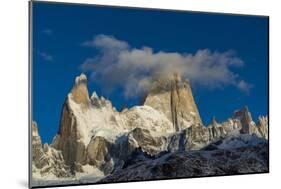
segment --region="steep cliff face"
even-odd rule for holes
[[[77,104],[84,105],[85,108],[88,107],[88,106],[90,102],[88,90],[87,85],[87,78],[84,74],[80,74],[82,75],[76,77],[74,85],[71,91],[71,97]]]
[[[183,82],[178,74],[175,74],[171,77],[156,81],[153,87],[145,100],[144,105],[150,106],[159,111],[163,112],[172,123],[174,127],[174,131],[178,131],[182,129],[187,128],[193,124],[202,124],[201,118],[198,110],[194,100],[190,85],[188,81]]]
[[[232,118],[229,118],[228,120],[218,124],[214,117],[208,127],[207,125],[209,136],[209,140],[212,141],[231,135],[244,134],[256,135],[257,137],[268,139],[268,120],[267,116],[260,116],[258,120],[257,125],[252,119],[252,118],[251,114],[246,106],[239,110],[234,111]]]
[[[58,134],[54,139],[52,146],[56,149],[61,150],[63,155],[65,159],[65,163],[70,167],[74,168],[76,163],[85,164],[87,159],[85,155],[86,153],[86,146],[82,141],[85,137],[86,134],[83,132],[83,128],[79,128],[79,119],[75,111],[75,106],[79,106],[80,112],[85,113],[87,112],[89,107],[90,101],[88,93],[86,75],[82,74],[78,77],[76,77],[74,85],[71,91],[68,95],[65,102],[63,107],[61,119],[60,126]]]

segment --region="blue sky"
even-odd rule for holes
[[[148,75],[160,70],[164,74],[168,69],[180,68],[184,76],[190,79],[195,99],[202,118],[206,125],[214,115],[218,121],[222,121],[230,117],[235,110],[247,105],[256,121],[258,115],[268,114],[268,17],[237,16],[189,12],[165,11],[158,10],[117,8],[64,4],[51,4],[36,2],[33,6],[33,118],[38,124],[40,134],[43,142],[51,142],[59,127],[62,106],[67,95],[71,89],[76,76],[83,72],[89,77],[89,94],[96,90],[98,95],[108,97],[119,110],[125,104],[131,106],[139,103],[141,93],[144,92],[142,84],[152,80]],[[135,83],[125,83],[127,74],[121,74],[116,76],[123,84],[116,82],[112,79],[107,80],[109,74],[103,70],[107,67],[116,73],[127,72],[129,76],[136,80]],[[133,62],[138,60],[151,61],[152,66],[140,61]],[[132,67],[132,63],[137,63],[137,67]],[[138,87],[132,89],[131,85]],[[137,80],[144,81],[140,84]],[[112,49],[118,54],[112,53]],[[185,70],[184,65],[188,65]],[[136,69],[140,67],[142,71]]]

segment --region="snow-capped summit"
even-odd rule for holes
[[[78,75],[75,79],[75,85],[78,85],[82,83],[85,84],[87,84],[87,78],[85,74],[81,73],[79,77]]]

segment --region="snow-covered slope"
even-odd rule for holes
[[[217,145],[218,149],[229,149],[245,147],[252,146],[257,146],[262,144],[266,144],[267,142],[267,140],[262,138],[257,137],[255,134],[251,135],[247,134],[241,134],[239,135],[226,137],[222,142],[221,144]]]

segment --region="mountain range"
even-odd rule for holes
[[[94,91],[90,97],[87,85],[87,77],[83,74],[76,77],[72,88],[65,100],[62,110],[59,129],[51,144],[42,144],[36,121],[32,121],[32,174],[33,186],[87,183],[99,183],[144,180],[221,175],[268,172],[268,115],[260,116],[255,123],[247,106],[235,111],[230,118],[218,124],[215,118],[207,125],[203,124],[196,104],[194,99],[189,81],[183,80],[180,75],[175,73],[168,77],[159,79],[154,82],[151,89],[141,105],[117,111],[109,100],[99,95]]]

